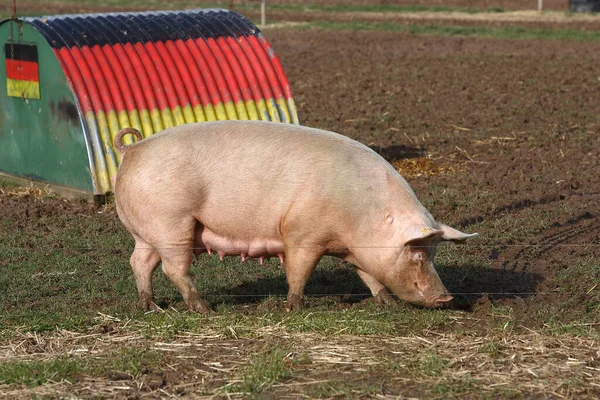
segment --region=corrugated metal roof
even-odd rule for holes
[[[239,13],[218,9],[132,12],[121,13],[78,14],[23,18],[44,36],[53,49],[71,85],[86,125],[84,131],[92,145],[90,157],[95,161],[94,182],[97,193],[111,191],[119,160],[112,146],[114,136],[121,128],[133,126],[147,136],[169,127],[186,123],[231,119],[256,119],[278,121],[298,124],[299,120],[289,85],[281,64],[273,49],[256,26]]]

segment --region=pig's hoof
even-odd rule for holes
[[[157,311],[162,311],[154,302],[153,296],[145,292],[141,292],[139,295],[139,301],[138,303],[140,308],[144,310]]]
[[[376,296],[375,295],[375,300],[377,304],[382,306],[389,305],[393,305],[397,304],[395,299],[390,295],[386,288],[380,290]]]
[[[203,300],[199,300],[188,305],[189,310],[195,312],[207,315],[210,314],[217,314],[207,306]]]
[[[164,312],[164,310],[162,308],[152,301],[148,306],[147,309],[151,310],[149,311],[160,312]]]
[[[303,299],[301,295],[291,294],[289,294],[287,300],[286,311],[288,312],[297,311],[301,310],[303,307]]]

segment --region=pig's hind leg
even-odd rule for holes
[[[161,259],[158,251],[139,238],[135,237],[136,242],[134,251],[131,256],[130,263],[135,276],[139,298],[139,306],[143,309],[156,309],[153,297],[152,280],[153,273],[159,264]]]
[[[158,227],[155,231],[155,235],[160,232],[159,236],[153,240],[153,245],[158,249],[162,263],[163,272],[177,288],[183,297],[186,304],[190,310],[203,313],[210,313],[209,309],[197,291],[193,281],[189,273],[193,257],[194,232],[195,230],[196,220],[193,218],[187,221],[162,221],[169,229],[161,229]]]
[[[172,248],[166,249],[160,253],[163,260],[163,270],[165,274],[181,293],[186,304],[190,310],[203,313],[210,313],[209,309],[196,289],[193,281],[189,273],[192,260],[193,254],[189,247],[191,247],[192,242],[188,248],[182,249]]]

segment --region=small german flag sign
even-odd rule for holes
[[[32,99],[40,99],[39,77],[37,47],[33,45],[12,43],[5,43],[6,72],[7,80],[7,96]]]

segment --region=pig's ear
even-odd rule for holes
[[[438,228],[441,233],[441,239],[444,241],[451,241],[457,243],[464,243],[468,239],[479,235],[478,233],[468,234],[459,231],[447,225],[443,224],[438,224]]]
[[[426,226],[418,227],[420,226],[414,226],[406,231],[405,235],[405,239],[404,246],[410,246],[419,247],[427,245],[428,241],[436,237],[440,237],[444,233],[440,230],[436,229]]]

